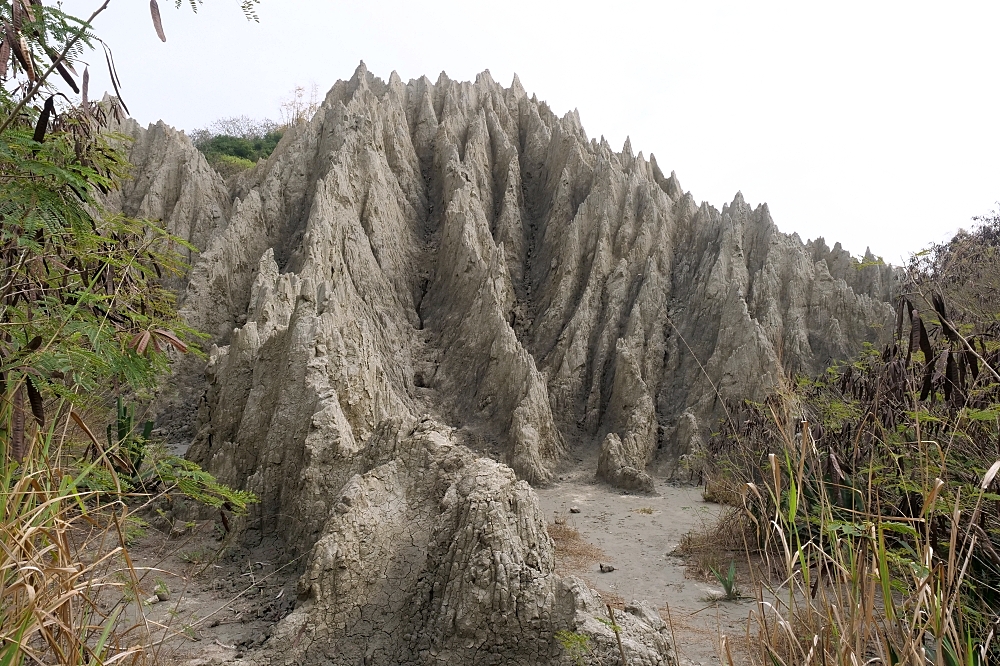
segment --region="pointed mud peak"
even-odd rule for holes
[[[758,399],[787,372],[813,372],[850,355],[890,326],[895,274],[890,266],[863,266],[845,252],[778,232],[763,204],[752,211],[739,194],[720,210],[683,192],[675,174],[633,156],[630,138],[619,154],[603,138],[588,141],[575,112],[558,117],[514,80],[505,91],[485,72],[475,82],[378,80],[361,65],[350,82],[337,82],[320,117],[289,132],[271,158],[234,183],[240,198],[231,204],[224,184],[182,135],[155,128],[135,131],[136,197],[179,228],[189,224],[200,248],[182,297],[182,310],[216,345],[207,368],[188,369],[188,389],[175,403],[194,439],[189,453],[225,481],[262,497],[254,526],[280,536],[296,553],[308,553],[307,603],[285,627],[294,644],[302,626],[323,627],[315,651],[343,645],[345,664],[364,658],[364,640],[380,646],[376,663],[423,663],[420,653],[467,661],[496,648],[498,662],[548,664],[551,633],[563,627],[559,595],[586,596],[561,586],[548,567],[525,481],[544,483],[567,454],[598,462],[592,472],[608,483],[646,492],[714,432],[725,400]],[[362,636],[345,626],[362,591],[372,618],[401,613],[411,629]],[[483,640],[444,605],[476,618],[529,618],[530,637],[519,644],[505,619]],[[480,532],[495,538],[511,567],[467,558],[486,551],[462,536]],[[469,561],[497,593],[466,589],[446,572]],[[657,643],[644,640],[649,650],[629,663],[670,663]],[[303,641],[306,663],[321,660]]]
[[[482,86],[492,87],[497,85],[491,75],[489,69],[485,69],[480,73],[476,75],[475,84]]]
[[[515,73],[513,77],[511,85],[508,91],[512,99],[516,102],[527,97],[527,93],[523,87],[517,74]]]

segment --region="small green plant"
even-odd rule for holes
[[[566,630],[561,630],[555,633],[555,638],[577,666],[581,666],[585,663],[584,658],[590,653],[589,641],[589,637],[583,634]]]
[[[737,586],[736,577],[736,568],[735,561],[731,561],[727,574],[724,576],[713,566],[708,566],[723,588],[724,592],[724,599],[729,600],[735,600],[741,597]]]
[[[145,457],[147,443],[151,435],[154,423],[148,420],[143,423],[141,434],[136,434],[133,427],[134,411],[134,405],[125,405],[120,395],[116,400],[116,422],[107,426],[107,432],[108,450],[118,454],[112,458],[115,471],[119,474],[134,478],[137,476]]]
[[[180,553],[180,558],[184,561],[190,564],[201,564],[207,562],[214,554],[212,550],[203,547]]]
[[[137,516],[128,514],[123,523],[124,538],[126,545],[130,545],[145,536],[149,523],[145,520]]]
[[[655,511],[650,507],[641,507],[636,510],[637,513],[648,515],[652,515]]]

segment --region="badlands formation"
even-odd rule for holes
[[[377,79],[361,65],[350,80],[337,82],[312,120],[288,129],[272,157],[226,183],[182,134],[160,123],[145,129],[129,124],[136,174],[119,201],[128,214],[158,218],[201,250],[178,288],[183,315],[213,339],[209,359],[183,359],[172,393],[163,397],[161,421],[176,439],[191,443],[188,454],[226,482],[260,495],[242,538],[276,537],[303,563],[298,606],[280,623],[261,658],[274,663],[388,664],[473,663],[572,663],[552,635],[564,629],[591,635],[592,661],[617,659],[618,646],[601,603],[581,580],[556,575],[551,541],[531,485],[547,484],[558,466],[586,458],[598,480],[631,492],[647,492],[717,426],[724,401],[761,397],[783,372],[814,372],[878,339],[892,318],[893,269],[778,232],[765,206],[750,208],[739,194],[720,211],[696,200],[652,158],[587,138],[575,111],[560,118],[515,82],[506,89],[484,72],[473,82]],[[667,628],[650,606],[634,602],[618,618],[629,664],[674,664]]]

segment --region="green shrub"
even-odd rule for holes
[[[244,129],[242,135],[216,134],[209,130],[199,130],[193,133],[195,145],[205,156],[210,165],[225,177],[250,169],[260,160],[269,157],[281,139],[282,129],[273,129],[273,124],[264,122],[263,127],[253,123]],[[236,123],[220,123],[224,128],[233,131],[240,131],[240,127],[230,127]]]

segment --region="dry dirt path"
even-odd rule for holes
[[[743,663],[740,646],[744,645],[748,614],[754,606],[752,600],[712,601],[723,593],[717,581],[706,578],[698,565],[675,553],[684,535],[713,522],[720,512],[721,506],[704,501],[699,488],[656,481],[656,496],[627,494],[595,481],[585,472],[564,474],[556,484],[536,490],[556,545],[557,567],[561,573],[579,575],[613,604],[634,599],[647,601],[659,608],[666,621],[668,605],[682,666],[720,664],[719,645],[721,635],[727,635],[736,664]],[[601,564],[614,566],[614,570],[606,573],[601,571]],[[720,563],[727,568],[729,560]]]

